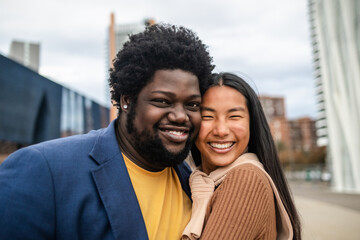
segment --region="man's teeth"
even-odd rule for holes
[[[228,148],[232,146],[232,143],[227,143],[223,144],[217,143],[210,143],[211,146],[215,148],[223,149]]]
[[[169,131],[170,134],[176,135],[180,136],[180,135],[184,134],[185,131]]]

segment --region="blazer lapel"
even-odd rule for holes
[[[185,161],[183,162],[177,166],[174,167],[175,170],[178,176],[182,187],[184,191],[191,200],[191,190],[189,184],[189,177],[191,173],[191,169],[190,168]]]
[[[114,120],[100,135],[91,152],[90,155],[99,165],[99,167],[93,170],[92,174],[101,199],[106,210],[115,239],[148,239],[146,228],[138,201],[135,193],[121,153],[116,140],[114,124]]]

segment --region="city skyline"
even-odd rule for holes
[[[115,13],[116,24],[123,24],[141,22],[147,18],[152,18],[157,22],[166,22],[187,27],[196,32],[200,39],[207,45],[216,65],[215,71],[230,71],[245,76],[259,94],[281,96],[286,99],[286,110],[288,118],[296,118],[304,116],[315,117],[316,114],[309,23],[307,12],[307,0],[292,2],[281,0],[269,2],[264,0],[235,2],[231,1],[201,1],[163,2],[159,0],[150,2],[136,0],[129,4],[108,0],[97,3],[91,3],[80,0],[75,2],[67,1],[49,1],[35,0],[31,2],[3,0],[0,4],[0,53],[8,56],[11,40],[37,42],[41,43],[40,64],[40,74],[106,105],[104,80],[106,76],[106,62],[105,43],[111,12]]]

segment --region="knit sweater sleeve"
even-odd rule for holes
[[[244,164],[233,169],[226,177],[220,186],[216,190],[208,206],[205,222],[205,226],[201,238],[202,239],[276,239],[276,218],[274,196],[270,183],[264,173],[258,168],[250,164]]]

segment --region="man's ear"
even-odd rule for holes
[[[130,106],[130,102],[131,102],[130,96],[126,95],[122,95],[120,98],[120,107],[123,113],[124,112],[126,113],[128,110]]]

